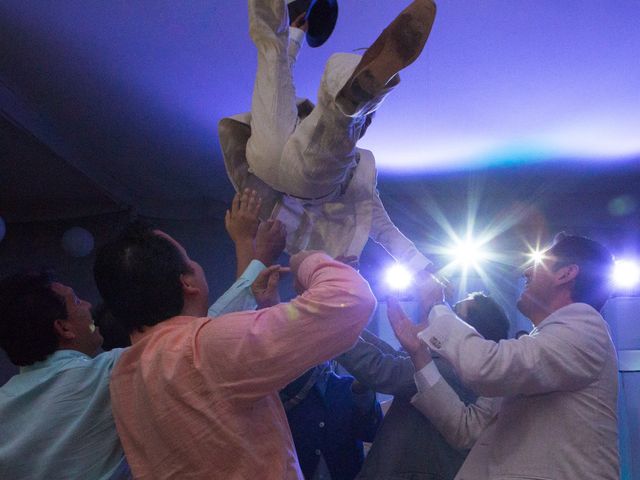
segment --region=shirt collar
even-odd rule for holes
[[[536,326],[535,325],[529,334],[531,336],[537,335],[536,334],[549,323],[555,321],[556,317],[565,313],[573,308],[580,303],[575,302],[564,306],[554,311],[550,314],[544,319]]]

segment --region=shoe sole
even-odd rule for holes
[[[365,53],[343,90],[345,96],[355,103],[359,103],[373,98],[380,92],[397,73],[415,61],[422,51],[430,34],[436,12],[435,5],[429,1],[416,1],[407,7],[382,33],[370,48]]]

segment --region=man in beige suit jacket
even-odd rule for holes
[[[587,238],[560,234],[541,262],[525,271],[526,285],[517,305],[520,311],[532,321],[534,328],[530,334],[517,339],[495,342],[486,340],[453,313],[443,302],[442,288],[430,277],[420,286],[422,300],[429,309],[427,319],[417,326],[409,322],[396,301],[389,304],[389,317],[400,341],[410,353],[418,371],[415,378],[419,390],[412,402],[443,434],[453,446],[472,449],[455,479],[460,480],[506,479],[613,480],[619,478],[617,415],[617,369],[616,354],[606,324],[598,312],[608,297],[609,274],[613,263],[611,255],[602,245]],[[430,351],[436,352],[451,363],[464,383],[482,396],[474,405],[465,406],[442,378],[430,358]]]

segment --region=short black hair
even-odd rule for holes
[[[184,305],[183,293],[180,276],[191,271],[184,257],[175,245],[165,238],[157,234],[147,225],[141,222],[134,222],[125,228],[121,234],[98,250],[94,267],[94,277],[99,291],[107,307],[120,322],[128,334],[147,326],[152,326],[169,318],[179,315]]]
[[[0,346],[7,354],[12,363],[18,366],[27,366],[39,361],[44,360],[58,349],[59,340],[54,327],[55,320],[67,318],[68,314],[64,299],[51,289],[52,277],[49,272],[28,272],[14,274],[0,281]]]
[[[561,232],[554,238],[554,243],[546,253],[556,260],[551,268],[555,271],[562,267],[574,264],[579,267],[579,272],[574,282],[571,293],[571,299],[575,302],[590,304],[596,310],[600,311],[612,293],[611,276],[614,264],[614,259],[608,249],[598,242],[586,237]]]
[[[131,345],[129,334],[122,322],[113,315],[103,301],[94,308],[93,315],[95,324],[99,327],[103,340],[102,348],[106,351],[110,351],[114,348],[124,348]]]
[[[491,297],[481,292],[473,292],[467,297],[473,301],[469,304],[466,322],[473,326],[484,338],[497,342],[508,337],[510,322],[503,308]]]

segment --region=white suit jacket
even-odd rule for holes
[[[433,422],[453,446],[473,448],[455,479],[459,480],[508,479],[600,480],[619,480],[617,416],[617,359],[607,326],[598,312],[589,305],[574,303],[558,310],[544,320],[527,336],[497,343],[483,339],[474,329],[459,319],[445,306],[435,306],[430,314],[430,326],[419,334],[430,348],[452,363],[463,383],[485,397],[466,407],[434,369],[433,362],[415,376],[419,391],[412,403]]]

